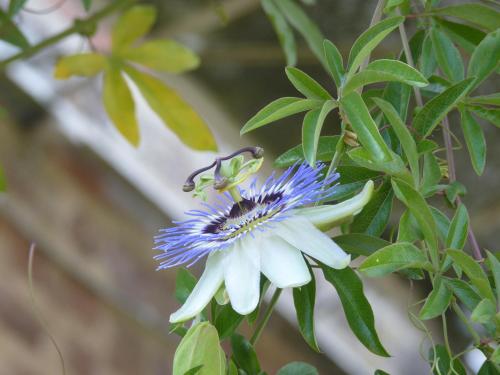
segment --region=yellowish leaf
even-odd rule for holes
[[[129,60],[155,70],[173,73],[179,73],[196,68],[199,64],[199,58],[194,52],[182,45],[172,40],[155,40],[145,43],[137,47],[124,50],[119,55],[127,60]]]
[[[134,41],[147,33],[151,28],[156,18],[156,11],[154,7],[145,5],[139,5],[131,8],[123,13],[119,18],[115,24],[112,31],[112,45],[113,51],[118,51],[131,45]]]
[[[103,100],[104,106],[110,118],[120,132],[132,145],[137,146],[140,140],[139,129],[135,114],[135,105],[131,93],[121,72],[117,67],[110,66],[105,71],[103,83]]]
[[[83,53],[63,57],[59,59],[55,66],[54,73],[54,77],[58,79],[66,79],[74,75],[87,77],[95,75],[102,71],[106,64],[106,58],[100,54],[94,53]]]
[[[139,71],[129,66],[125,66],[125,71],[129,77],[133,80],[153,111],[155,111],[165,124],[188,146],[194,149],[201,150],[210,150],[215,151],[217,148],[214,137],[207,125],[188,103],[181,98],[176,92],[167,86],[160,80],[148,74]]]

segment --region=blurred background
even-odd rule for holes
[[[11,64],[0,78],[0,162],[5,171],[8,192],[0,195],[0,374],[60,374],[57,354],[37,319],[30,301],[27,274],[29,243],[37,243],[34,265],[34,289],[39,310],[63,352],[68,374],[169,374],[178,336],[168,333],[168,317],[178,306],[173,296],[176,269],[156,273],[152,247],[153,236],[197,202],[180,189],[189,172],[213,161],[215,154],[196,152],[184,146],[137,96],[142,141],[138,150],[131,147],[108,122],[100,98],[100,78],[56,81],[51,74],[57,57],[90,49],[87,40],[73,36],[29,59]],[[276,36],[257,0],[197,1],[165,0],[150,2],[158,7],[159,17],[152,37],[171,37],[193,48],[201,56],[202,66],[191,74],[161,77],[174,88],[206,119],[217,139],[221,155],[246,145],[262,145],[267,152],[263,176],[271,169],[274,157],[300,142],[301,116],[293,117],[240,138],[239,129],[256,111],[276,97],[297,95],[284,74],[285,61]],[[298,332],[290,293],[285,293],[257,348],[262,366],[271,375],[289,361],[302,360],[315,365],[321,374],[372,374],[378,367],[392,374],[424,374],[430,371],[418,348],[423,341],[423,355],[427,355],[425,335],[412,325],[407,315],[408,305],[427,296],[425,283],[411,284],[397,277],[365,280],[366,295],[372,304],[381,340],[393,357],[385,360],[369,353],[350,332],[335,291],[318,276],[316,319],[317,336],[324,355],[315,354],[305,343]],[[474,174],[465,150],[456,151],[458,178],[469,189],[465,200],[469,208],[473,226],[482,247],[497,251],[500,219],[500,150],[495,146],[500,140],[500,133],[490,126],[484,127],[489,148],[486,170],[480,179]],[[370,23],[376,0],[319,0],[305,9],[346,57],[353,41]],[[69,26],[74,18],[85,16],[80,0],[30,0],[17,22],[33,44]],[[333,90],[333,84],[300,38],[298,66]],[[97,50],[109,50],[111,20],[104,21],[92,41]],[[374,57],[396,55],[402,47],[395,32],[376,50]],[[451,341],[457,351],[468,346],[459,326],[453,325]],[[482,359],[471,352],[466,359],[471,370],[477,368]],[[338,125],[333,115],[325,126],[325,133],[336,133]],[[0,42],[0,58],[8,57],[16,50]],[[439,340],[441,329],[437,321],[428,325]],[[95,1],[92,9],[99,9],[107,1]],[[486,92],[499,88],[497,80]],[[199,275],[200,264],[192,270]]]

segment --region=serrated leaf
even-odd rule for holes
[[[257,356],[253,347],[248,340],[246,340],[242,335],[234,333],[231,338],[231,346],[233,353],[233,358],[238,367],[244,370],[248,374],[260,374],[260,365]]]
[[[326,117],[330,111],[337,107],[337,103],[329,100],[325,102],[321,108],[309,111],[304,117],[302,131],[302,142],[304,157],[309,164],[314,167],[316,163],[316,158],[319,140],[322,127]]]
[[[498,68],[500,59],[500,30],[496,30],[486,35],[484,38],[474,50],[471,56],[468,67],[467,76],[470,77],[475,77],[473,87],[477,87],[485,79]]]
[[[318,371],[311,365],[303,362],[292,362],[288,364],[279,369],[276,375],[319,375]]]
[[[302,112],[318,108],[322,106],[324,101],[320,100],[307,99],[290,97],[283,97],[285,98],[280,98],[270,103],[263,108],[246,123],[239,133],[243,134],[280,119]]]
[[[445,75],[452,82],[457,82],[464,79],[464,68],[462,59],[458,49],[454,46],[452,41],[440,30],[434,27],[430,31],[430,35],[436,59],[440,68]]]
[[[54,77],[58,79],[66,79],[75,75],[88,77],[93,76],[101,72],[106,67],[107,59],[105,56],[95,53],[84,53],[61,57],[57,62],[54,69]]]
[[[351,268],[347,268],[340,270],[335,270],[322,265],[323,272],[326,280],[334,286],[340,298],[348,324],[353,332],[364,346],[374,353],[381,356],[388,357],[389,355],[380,342],[375,328],[373,312],[369,303],[364,294],[362,282],[357,275]]]
[[[285,70],[289,81],[293,84],[295,88],[305,96],[310,99],[324,100],[328,100],[332,99],[331,95],[316,81],[311,77],[307,74],[299,69],[294,67],[287,67]]]
[[[448,248],[460,250],[464,247],[467,238],[469,219],[466,207],[462,203],[458,208],[451,222],[449,232],[446,241],[446,247]]]
[[[477,292],[466,282],[462,280],[458,279],[443,278],[443,281],[446,285],[453,293],[465,306],[468,310],[472,312],[482,299]]]
[[[127,74],[133,81],[151,108],[161,119],[180,139],[183,143],[192,148],[198,150],[208,150],[215,151],[217,148],[213,135],[205,122],[194,110],[191,106],[174,91],[157,78],[127,66],[125,70]]]
[[[316,160],[321,161],[331,161],[335,152],[336,146],[340,137],[338,136],[323,136],[319,137],[316,155]],[[285,168],[290,166],[302,160],[306,160],[304,158],[303,146],[300,144],[288,150],[284,153],[277,157],[273,165],[278,168]]]
[[[419,168],[417,148],[416,144],[410,132],[392,105],[384,100],[376,98],[373,98],[374,101],[380,109],[381,109],[391,125],[399,140],[410,166],[415,186],[419,186]]]
[[[196,367],[202,366],[196,374],[201,375],[225,375],[226,367],[225,362],[225,355],[219,343],[219,339],[215,328],[207,322],[201,322],[191,327],[181,341],[175,352],[173,364],[173,375],[182,375]]]
[[[316,339],[314,329],[314,310],[316,294],[316,287],[315,278],[312,277],[311,281],[307,284],[297,288],[293,288],[293,299],[298,323],[300,331],[304,339],[311,348],[317,352],[320,352]]]
[[[460,108],[461,119],[460,123],[473,168],[478,175],[482,175],[485,167],[486,159],[486,144],[483,130],[478,123],[473,117],[468,110],[464,108]]]
[[[361,96],[356,92],[351,92],[349,95],[345,96],[341,99],[341,107],[345,112],[349,121],[365,150],[369,153],[373,160],[386,161],[393,159],[391,153],[380,134],[378,129],[367,108]]]
[[[262,7],[273,27],[277,35],[282,48],[285,54],[286,60],[286,64],[289,66],[294,66],[297,60],[297,56],[295,38],[292,30],[285,18],[273,0],[261,0]]]
[[[393,198],[393,194],[390,183],[386,182],[377,189],[370,200],[364,207],[360,213],[356,215],[350,227],[351,232],[356,233],[363,233],[374,236],[380,236],[384,231],[388,223],[392,209]]]
[[[487,30],[495,30],[500,28],[500,13],[491,7],[476,3],[454,5],[446,7],[433,9],[432,13],[442,15],[455,17],[479,26]]]
[[[0,39],[14,46],[24,49],[29,48],[30,44],[27,39],[22,32],[6,13],[0,8]]]
[[[464,97],[473,83],[473,79],[468,78],[452,86],[426,103],[414,118],[413,125],[418,134],[424,137],[427,137],[448,113],[452,109],[456,106],[459,101]]]
[[[117,52],[124,48],[128,47],[135,41],[149,32],[156,18],[156,10],[153,6],[145,5],[135,5],[127,10],[119,17],[112,30],[112,48],[113,52]]]
[[[356,71],[364,60],[373,50],[387,35],[404,21],[404,17],[397,16],[385,19],[371,27],[360,35],[356,40],[353,45],[350,52],[348,62],[348,77],[352,76]]]
[[[323,44],[325,59],[327,64],[328,70],[338,88],[342,87],[345,71],[343,65],[343,60],[341,55],[337,48],[332,42],[328,40],[324,40]]]
[[[454,261],[463,271],[469,278],[471,282],[477,289],[479,293],[483,298],[487,298],[494,302],[495,300],[492,290],[486,275],[480,265],[467,254],[459,250],[447,250],[447,254],[452,257]]]
[[[420,319],[425,320],[431,319],[436,317],[444,313],[448,307],[451,301],[452,295],[451,291],[442,280],[440,277],[437,277],[434,282],[433,289],[426,299],[424,305],[420,311],[419,315]]]
[[[359,266],[359,270],[366,275],[372,277],[378,277],[386,275],[390,273],[409,268],[415,268],[430,267],[425,255],[422,251],[412,244],[408,242],[399,242],[385,247],[377,251],[365,259],[365,261]]]
[[[139,127],[135,113],[135,104],[130,91],[124,78],[121,71],[116,67],[110,66],[105,71],[103,79],[103,89],[102,98],[105,110],[117,129],[132,145],[137,146],[140,141]]]
[[[467,108],[473,111],[476,115],[498,127],[500,127],[500,109],[498,108],[488,108],[480,106],[475,106],[469,105],[471,106],[467,106]]]
[[[181,44],[171,40],[155,40],[146,42],[137,47],[124,49],[118,53],[122,58],[144,66],[154,70],[172,73],[180,73],[194,69],[199,66],[199,57],[191,50]]]
[[[372,254],[376,251],[391,244],[389,242],[378,237],[365,234],[357,233],[350,233],[337,236],[333,238],[334,242],[338,245],[345,251],[350,254],[358,256],[359,255],[368,256]]]
[[[324,38],[318,27],[300,7],[291,0],[279,0],[274,2],[285,16],[290,25],[292,25],[301,35],[305,40],[311,50],[321,63],[326,67],[326,62],[323,53],[323,42]]]

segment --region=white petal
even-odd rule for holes
[[[325,234],[319,230],[310,222],[305,217],[295,216],[281,222],[276,227],[276,234],[292,245],[308,255],[333,268],[340,269],[347,267],[350,262],[350,255],[347,254]]]
[[[269,280],[279,288],[296,287],[307,284],[311,279],[310,272],[300,251],[278,236],[271,236],[262,242],[260,249],[261,271]]]
[[[204,272],[198,282],[182,307],[170,316],[170,323],[176,323],[185,321],[199,314],[217,292],[223,281],[224,257],[226,256],[225,252],[230,251],[230,249],[222,251],[214,252],[208,256]]]
[[[353,216],[358,214],[368,202],[372,195],[374,187],[373,181],[369,180],[365,185],[362,191],[355,196],[338,204],[332,205],[326,205],[314,207],[303,208],[295,210],[295,214],[306,218],[319,229],[326,231],[348,220]]]
[[[235,311],[242,315],[246,315],[252,312],[256,307],[259,301],[260,287],[260,258],[259,247],[260,239],[247,235],[240,240],[235,242],[233,250],[227,256],[227,262],[224,268],[224,276],[226,289],[229,295],[230,301],[232,306]]]

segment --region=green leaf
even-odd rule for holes
[[[135,41],[149,32],[156,18],[156,10],[153,6],[145,5],[135,5],[127,10],[119,17],[112,30],[112,48],[113,52],[117,52],[124,48],[128,47]]]
[[[445,241],[447,236],[449,232],[450,225],[450,221],[446,215],[439,210],[434,207],[431,206],[430,209],[435,221],[437,225],[437,231],[440,238],[443,242]]]
[[[186,268],[179,268],[177,272],[175,286],[175,296],[178,302],[182,304],[185,302],[195,286],[197,282],[195,276],[190,273]]]
[[[386,275],[390,273],[409,268],[417,268],[428,267],[428,263],[425,254],[419,249],[412,244],[407,242],[399,242],[385,247],[377,251],[365,259],[365,260],[359,267],[360,271],[370,277],[378,277]]]
[[[463,248],[467,239],[468,228],[469,222],[469,218],[466,207],[462,203],[458,208],[452,220],[446,242],[446,247],[448,248],[460,250]]]
[[[415,186],[419,186],[419,169],[417,148],[416,144],[407,127],[403,122],[399,115],[391,104],[381,99],[373,98],[374,101],[383,112],[394,130],[399,140],[408,160],[412,173]]]
[[[225,304],[227,305],[222,306],[220,310],[213,321],[214,325],[218,332],[220,340],[223,340],[231,336],[243,320],[244,316],[240,315],[232,308],[230,304]]]
[[[316,160],[323,161],[331,161],[335,152],[336,146],[340,137],[338,136],[323,136],[319,138],[317,148],[316,156]],[[274,166],[278,168],[285,168],[290,166],[304,159],[304,153],[302,143],[290,149],[276,158]]]
[[[494,302],[495,300],[492,290],[486,275],[480,265],[467,254],[459,250],[455,250],[449,249],[447,253],[469,278],[472,284],[472,285],[476,287],[479,293],[483,298],[487,298]]]
[[[457,181],[454,181],[447,186],[445,190],[445,195],[450,204],[455,205],[455,202],[458,196],[464,196],[466,193],[466,189],[464,185]]]
[[[24,6],[26,4],[27,0],[10,0],[9,2],[7,14],[11,18],[17,14]]]
[[[499,372],[497,368],[493,362],[489,361],[485,361],[479,370],[478,374],[476,375],[498,375]]]
[[[399,175],[407,177],[406,172],[405,166],[401,158],[396,154],[391,152],[391,156],[392,160],[386,161],[373,160],[373,158],[363,147],[358,147],[347,152],[347,155],[358,165],[367,169],[383,172],[390,175]]]
[[[194,375],[199,374],[201,370],[203,367],[203,365],[199,365],[191,369],[184,373],[184,375]]]
[[[326,62],[323,53],[323,42],[324,38],[316,23],[312,21],[302,9],[291,0],[277,0],[275,3],[284,15],[288,21],[303,37],[311,50],[321,63],[326,67]]]
[[[328,67],[328,71],[334,80],[337,88],[342,87],[343,83],[345,72],[343,65],[343,60],[341,55],[337,48],[332,42],[328,40],[324,40],[323,44],[324,50],[325,59]]]
[[[167,86],[160,80],[150,75],[127,66],[125,70],[127,74],[133,81],[151,108],[161,119],[180,139],[183,143],[192,148],[198,150],[208,150],[215,151],[217,148],[214,137],[207,125],[188,103],[181,98],[176,92]]]
[[[316,100],[290,97],[286,97],[275,100],[263,108],[246,123],[239,133],[243,134],[280,119],[302,112],[321,107],[324,102],[320,100]]]
[[[279,369],[276,375],[319,375],[318,371],[311,365],[303,362],[292,362]]]
[[[426,299],[424,305],[420,311],[419,316],[420,319],[425,320],[431,319],[436,317],[444,313],[448,307],[451,301],[452,295],[451,291],[442,280],[440,277],[437,277],[434,282],[433,289]]]
[[[500,262],[498,258],[493,254],[491,252],[487,251],[488,264],[494,279],[496,292],[497,296],[497,303],[499,303],[500,301]]]
[[[233,353],[233,357],[235,362],[238,366],[240,368],[250,375],[255,375],[259,374],[260,370],[260,365],[256,354],[250,342],[241,335],[234,333],[231,338],[231,346]]]
[[[292,30],[285,18],[277,6],[274,0],[261,0],[262,7],[273,27],[277,35],[282,48],[285,54],[286,60],[286,64],[289,66],[295,66],[297,59],[296,45],[294,35]]]
[[[132,145],[137,146],[140,141],[139,126],[136,119],[135,110],[135,104],[130,91],[124,78],[121,72],[118,68],[110,66],[105,70],[103,81],[103,89],[102,98],[105,109],[108,115],[118,130]]]
[[[433,374],[436,375],[454,374],[455,375],[466,375],[466,371],[462,364],[458,358],[452,360],[446,348],[442,345],[436,345],[433,349],[432,346],[429,350],[429,359],[431,363],[435,363],[435,367],[433,367]]]
[[[493,94],[474,97],[469,97],[468,100],[470,103],[491,105],[500,106],[500,93],[495,93]]]
[[[353,75],[365,59],[373,50],[387,35],[404,21],[404,17],[399,16],[385,19],[371,27],[360,35],[356,40],[353,45],[350,52],[348,62],[348,77]]]
[[[345,234],[334,237],[333,241],[345,251],[350,254],[355,255],[359,255],[368,256],[372,254],[376,251],[391,244],[389,242],[378,237],[365,234],[357,233],[348,233],[350,234]]]
[[[392,156],[388,148],[380,134],[378,129],[367,108],[361,96],[357,92],[353,92],[341,99],[341,105],[346,114],[349,121],[365,150],[369,153],[373,160],[384,161],[391,160]]]
[[[473,87],[476,87],[485,79],[499,66],[500,56],[500,30],[496,30],[486,35],[473,52],[470,59],[467,74],[468,77],[475,77],[475,79]]]
[[[458,279],[443,278],[443,281],[445,284],[453,293],[465,306],[468,310],[473,311],[482,299],[477,292],[466,282],[462,280]]]
[[[422,45],[422,51],[420,56],[419,63],[420,70],[425,77],[429,77],[436,71],[437,65],[436,57],[434,53],[433,45],[430,33],[426,35]]]
[[[431,258],[434,265],[438,265],[438,241],[436,231],[436,225],[429,207],[424,199],[419,192],[414,189],[407,183],[397,178],[391,178],[392,185],[397,198],[405,204],[417,221],[420,228],[429,247]]]
[[[434,190],[435,186],[439,183],[442,177],[438,162],[432,152],[429,152],[424,155],[423,176],[421,185],[420,190],[424,196],[429,192]]]
[[[500,13],[491,7],[476,3],[464,4],[450,6],[441,8],[433,9],[432,13],[435,14],[455,17],[479,26],[487,30],[495,30],[500,28]]]
[[[486,144],[483,130],[478,123],[473,117],[468,110],[464,108],[460,108],[461,120],[460,125],[461,123],[462,130],[473,168],[478,175],[482,175],[484,171],[486,160]]]
[[[471,320],[476,323],[485,324],[491,323],[494,319],[496,311],[496,307],[494,303],[489,299],[483,299],[476,307],[471,314]]]
[[[374,236],[381,236],[385,229],[388,223],[392,209],[393,199],[394,195],[389,182],[384,182],[374,193],[371,199],[364,207],[360,213],[356,215],[350,227],[351,232],[356,233],[363,233]]]
[[[448,113],[466,94],[473,83],[473,79],[469,78],[454,85],[449,88],[426,103],[414,118],[413,126],[417,132],[424,137],[429,136],[434,129]]]
[[[92,3],[92,0],[81,0],[85,11],[89,11],[91,7]]]
[[[1,8],[0,10],[0,39],[14,46],[18,47],[22,49],[29,48],[30,44],[24,35],[19,29],[15,23],[11,19]]]
[[[1,167],[0,170],[0,192],[2,192],[6,191],[6,181],[3,169]]]
[[[335,270],[322,265],[323,272],[326,280],[334,286],[340,298],[348,324],[353,332],[364,346],[374,353],[381,356],[388,357],[389,355],[380,342],[377,333],[375,329],[373,312],[369,303],[364,294],[362,282],[357,275],[351,268],[347,268],[340,270]]]
[[[312,276],[312,280],[307,284],[297,288],[293,288],[293,296],[297,319],[300,331],[304,339],[311,348],[317,352],[320,352],[316,339],[314,331],[314,310],[316,291],[315,279]]]
[[[448,79],[453,82],[457,82],[464,79],[464,68],[462,59],[460,53],[451,40],[443,32],[436,28],[431,28],[430,35],[434,51],[439,67]]]
[[[287,67],[285,70],[287,76],[289,80],[299,92],[300,92],[305,96],[310,99],[325,100],[330,100],[333,98],[331,96],[320,84],[307,74],[299,69],[294,67]]]
[[[346,95],[360,87],[378,82],[395,81],[418,87],[425,87],[428,83],[424,76],[418,71],[406,64],[400,61],[387,59],[382,59],[380,60],[376,60],[369,64],[365,69],[354,75],[347,81],[343,90],[343,94]]]
[[[154,40],[142,44],[134,48],[127,48],[121,51],[119,55],[126,60],[129,60],[154,70],[172,73],[179,73],[194,69],[199,66],[199,58],[194,52],[181,44],[171,40]]]
[[[61,57],[57,62],[54,69],[54,77],[58,79],[66,79],[75,75],[88,77],[93,76],[101,72],[106,66],[107,60],[105,56],[95,53],[84,53]]]
[[[225,355],[219,343],[219,339],[215,328],[207,322],[201,322],[191,327],[181,341],[175,352],[173,364],[173,375],[182,375],[196,367],[202,366],[196,374],[201,375],[225,375],[226,367]]]
[[[397,82],[389,82],[384,89],[382,99],[390,103],[394,108],[402,120],[406,121],[407,116],[408,112],[408,107],[411,95],[411,86]]]
[[[366,168],[355,166],[340,166],[335,169],[340,174],[339,180],[339,184],[336,188],[330,199],[338,200],[343,199],[362,189],[365,184],[368,180],[373,179],[379,177],[379,172],[373,171]]]
[[[447,21],[438,17],[434,18],[437,23],[450,37],[457,44],[469,53],[471,53],[486,35],[485,33],[475,28],[468,26],[464,24]]]
[[[330,111],[337,107],[337,103],[329,100],[325,102],[321,108],[309,111],[304,117],[302,131],[302,141],[304,156],[305,160],[312,166],[314,167],[316,163],[316,158],[321,130],[326,117]]]
[[[498,127],[500,127],[500,109],[494,108],[490,109],[485,107],[477,106],[468,106],[467,108],[473,111],[476,115],[489,122]]]

